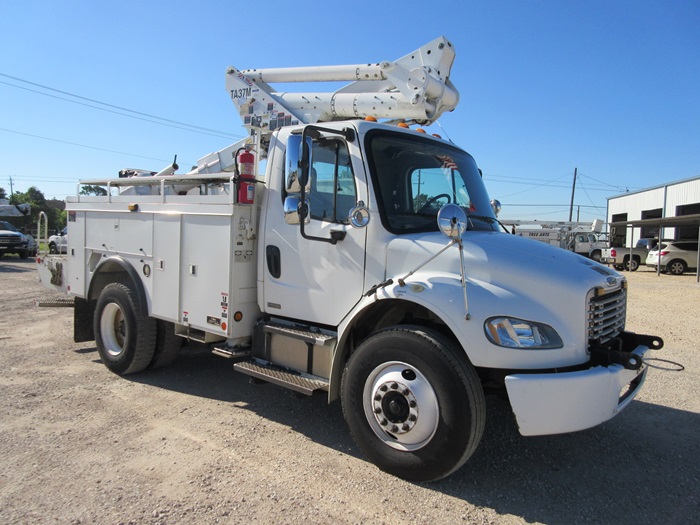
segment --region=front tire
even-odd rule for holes
[[[58,253],[57,246],[54,242],[51,242],[49,245],[49,253],[52,254],[56,254]]]
[[[384,471],[410,481],[433,481],[447,476],[461,467],[474,452],[483,434],[485,419],[485,400],[479,379],[473,367],[464,356],[458,355],[451,343],[439,333],[420,327],[393,327],[374,334],[360,344],[349,360],[344,373],[341,386],[343,412],[354,440],[366,457]]]
[[[104,288],[100,295],[96,304],[94,320],[94,330],[97,349],[102,361],[109,370],[117,374],[122,375],[139,372],[145,369],[151,361],[154,355],[156,339],[156,325],[155,320],[141,313],[138,295],[126,285],[119,283],[111,283]]]

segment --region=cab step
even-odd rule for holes
[[[245,374],[257,379],[281,386],[306,395],[311,395],[316,391],[328,391],[330,383],[326,380],[315,376],[303,375],[299,373],[278,367],[257,359],[248,361],[240,362],[233,365],[234,370]]]
[[[272,322],[264,323],[264,332],[268,334],[276,334],[299,340],[313,345],[328,346],[332,345],[336,340],[336,336],[326,334],[320,331],[308,329],[304,327],[291,326],[284,324]]]

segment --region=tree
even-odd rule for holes
[[[80,195],[90,195],[103,196],[107,195],[107,191],[100,186],[94,185],[83,185],[80,191]]]
[[[0,187],[0,199],[7,199],[7,196],[6,191],[4,188]]]
[[[15,204],[28,203],[31,207],[31,211],[29,216],[19,218],[13,221],[17,227],[23,227],[34,228],[38,221],[39,214],[42,210],[46,214],[48,219],[49,229],[61,229],[65,224],[65,216],[62,212],[65,206],[64,202],[54,200],[48,201],[40,190],[33,185],[25,192],[16,192],[12,195],[11,202]]]

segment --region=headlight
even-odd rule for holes
[[[508,348],[531,349],[546,349],[559,348],[563,346],[562,340],[553,328],[547,325],[515,318],[495,317],[487,320],[484,325],[486,336],[496,345]]]

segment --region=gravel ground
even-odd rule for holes
[[[54,297],[37,282],[33,262],[4,257],[0,265],[0,523],[210,524],[214,523],[349,524],[446,524],[697,523],[700,515],[700,367],[697,320],[700,316],[700,287],[694,274],[673,277],[642,269],[629,275],[628,329],[663,336],[666,345],[657,356],[684,364],[684,372],[652,370],[640,395],[620,416],[594,429],[566,435],[527,438],[520,436],[507,404],[501,399],[487,399],[488,419],[482,443],[470,461],[452,477],[432,484],[414,484],[389,476],[363,459],[349,436],[338,402],[328,406],[324,396],[302,397],[272,385],[254,386],[244,376],[233,372],[230,363],[199,348],[186,347],[173,367],[120,378],[101,365],[93,343],[72,343],[72,310],[65,308],[35,308],[34,300]]]

